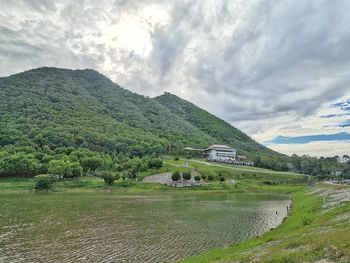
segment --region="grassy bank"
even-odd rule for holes
[[[334,199],[334,195],[344,194],[345,195],[350,195],[350,188],[335,186],[318,185],[317,187],[288,187],[293,193],[293,208],[289,216],[284,223],[275,229],[259,237],[229,247],[213,250],[207,253],[187,259],[182,262],[195,262],[269,262],[315,262],[322,259],[327,260],[325,262],[350,262],[350,202],[341,203],[339,200]],[[282,190],[279,186],[277,190]]]

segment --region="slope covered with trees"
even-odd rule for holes
[[[215,116],[191,103],[176,96],[168,93],[166,93],[154,99],[159,102],[170,110],[170,111],[191,124],[203,132],[209,135],[217,141],[234,146],[242,154],[250,156],[254,156],[257,154],[261,155],[281,156],[281,154],[277,153],[266,147],[258,143],[242,132],[228,123]]]
[[[72,70],[52,68],[40,68],[7,77],[0,78],[0,150],[0,173],[15,175],[21,174],[26,168],[30,175],[47,171],[48,167],[47,163],[53,159],[61,159],[65,156],[76,155],[72,160],[73,164],[82,159],[84,154],[90,157],[94,155],[102,158],[111,159],[108,163],[113,163],[115,159],[123,159],[131,157],[157,156],[162,153],[169,153],[178,154],[184,146],[189,145],[197,147],[205,147],[214,143],[224,143],[235,147],[239,153],[252,156],[257,153],[268,158],[283,158],[283,156],[262,146],[237,129],[216,117],[173,95],[164,95],[154,99],[135,94],[120,87],[104,76],[93,70]]]

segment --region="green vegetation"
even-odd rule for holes
[[[48,175],[37,175],[39,176],[35,176],[35,184],[34,189],[39,190],[48,190],[52,188],[54,183],[55,183],[56,179],[55,177]]]
[[[93,174],[99,169],[105,169],[104,165],[117,166],[126,160],[148,156],[158,157],[161,153],[180,154],[184,146],[205,147],[213,143],[229,143],[243,153],[251,151],[263,156],[285,157],[260,145],[241,132],[225,122],[191,104],[172,95],[164,95],[154,99],[146,98],[123,89],[102,75],[92,70],[70,70],[51,68],[40,68],[0,79],[0,177],[32,176],[49,172],[49,163],[54,160],[52,170],[59,167],[58,161],[75,166],[75,171],[64,171],[64,177],[72,177],[81,175],[77,162],[85,174]],[[179,108],[188,111],[190,115],[186,116],[181,112],[173,110],[177,103]],[[128,177],[135,177],[135,169],[130,167]],[[138,167],[141,172],[146,169]]]
[[[189,172],[185,172],[182,174],[182,178],[185,180],[190,180],[191,178],[191,173]]]
[[[177,171],[175,171],[172,175],[172,180],[175,181],[179,181],[181,178],[181,176],[179,172]]]
[[[325,192],[326,197],[324,198],[316,193],[309,193],[310,189],[302,186],[269,186],[269,189],[276,191],[291,191],[293,194],[293,207],[291,212],[285,222],[272,231],[269,232],[260,237],[254,238],[241,243],[224,248],[213,250],[205,254],[189,258],[183,261],[188,263],[193,262],[199,263],[210,262],[250,262],[254,261],[259,262],[315,262],[322,259],[326,259],[332,262],[348,262],[350,259],[350,239],[348,235],[350,228],[349,216],[350,212],[350,203],[339,204],[330,209],[323,207],[325,198],[331,199],[327,194],[327,191],[340,189],[336,186],[323,186],[319,185],[316,189],[321,192]]]
[[[304,184],[313,182],[314,178],[295,173],[287,172],[278,172],[270,170],[253,167],[249,167],[233,165],[224,165],[216,163],[209,163],[199,162],[196,160],[181,160],[189,166],[184,166],[183,169],[187,169],[187,171],[194,169],[209,182],[214,181],[220,181],[220,177],[223,177],[228,180],[233,179],[237,180],[239,185],[246,183],[250,185],[277,184],[275,185],[284,184]],[[181,162],[175,161],[171,158],[164,158],[162,162],[166,165],[169,165],[169,169],[179,169]]]
[[[274,157],[280,160],[284,160],[284,156],[269,149],[256,142],[236,128],[232,127],[231,125],[224,121],[200,108],[195,105],[176,96],[168,93],[155,98],[155,100],[162,104],[163,106],[168,108],[172,113],[178,116],[183,120],[191,124],[199,130],[213,138],[215,143],[221,143],[234,146],[240,154],[246,155],[252,158],[259,155],[269,157]],[[203,145],[207,147],[209,142]]]
[[[321,157],[319,158],[307,156],[298,156],[294,154],[291,158],[291,163],[294,170],[298,172],[315,176],[320,180],[327,179],[340,179],[339,177],[332,174],[333,171],[338,170],[342,171],[342,178],[350,178],[350,163],[340,164],[338,161],[338,156],[330,157]]]
[[[119,174],[115,174],[109,171],[102,171],[101,174],[101,178],[103,178],[106,184],[111,185],[113,185],[115,180],[119,180],[120,177]]]

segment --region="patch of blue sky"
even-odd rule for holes
[[[298,136],[292,137],[282,136],[278,136],[269,141],[264,142],[264,145],[269,146],[267,145],[278,144],[304,144],[312,142],[334,141],[350,141],[350,133],[344,132],[340,133],[332,134],[322,134],[314,135]]]
[[[341,124],[338,125],[338,127],[347,128],[345,127],[350,127],[350,119],[347,120]]]
[[[333,104],[332,103],[331,107],[336,108],[338,108],[344,111],[350,111],[350,99],[337,103]]]
[[[350,116],[350,112],[348,113],[334,114],[325,115],[319,116],[322,118],[334,118],[339,117]]]

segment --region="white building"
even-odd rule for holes
[[[344,164],[349,163],[350,161],[350,159],[348,155],[343,155],[342,157],[338,157],[337,160],[339,163]]]
[[[204,154],[206,158],[208,161],[221,162],[232,163],[236,161],[236,150],[228,146],[224,145],[212,145],[206,149],[204,149]]]

